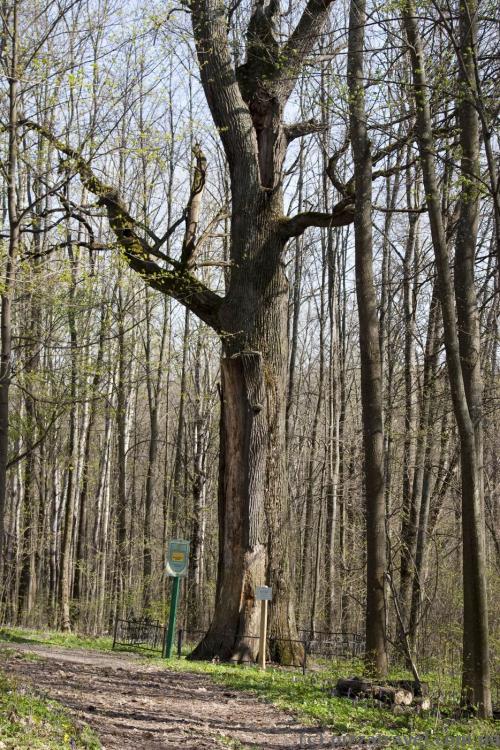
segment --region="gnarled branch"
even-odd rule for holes
[[[293,124],[285,125],[285,136],[288,143],[289,143],[298,138],[311,134],[327,130],[327,126],[325,123],[321,123],[313,119],[307,121],[294,123]]]
[[[260,184],[258,163],[257,144],[250,113],[242,97],[233,66],[227,38],[227,14],[223,0],[192,0],[190,4],[193,30],[202,84],[213,119],[218,129],[232,173],[239,172],[245,173],[247,180],[257,188]]]
[[[313,226],[327,228],[332,227],[345,226],[351,224],[354,219],[354,204],[352,198],[346,198],[338,203],[330,213],[311,211],[303,212],[282,221],[282,233],[288,238],[300,236],[306,229]]]
[[[139,233],[140,227],[128,211],[118,191],[98,178],[89,164],[78,151],[59,139],[48,129],[34,122],[25,120],[19,124],[39,133],[50,141],[54,147],[67,156],[73,168],[79,175],[84,186],[98,198],[97,203],[105,208],[109,222],[128,265],[141,276],[149,286],[171,296],[185,306],[215,330],[220,330],[217,313],[223,299],[182,267],[180,263],[162,254],[160,256],[172,266],[172,270],[164,269],[149,258],[150,254],[158,256],[159,252],[156,247],[151,247]]]
[[[195,252],[197,248],[197,237],[198,227],[203,195],[205,187],[207,168],[207,163],[206,158],[200,146],[197,143],[192,150],[196,160],[190,195],[186,211],[186,227],[181,256],[181,266],[184,268],[192,268],[195,261]]]

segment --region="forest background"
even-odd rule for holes
[[[0,576],[3,621],[31,625],[61,625],[98,633],[109,630],[117,616],[165,617],[168,588],[164,570],[165,545],[171,536],[191,539],[192,555],[181,619],[187,629],[206,631],[213,617],[218,559],[218,492],[220,384],[219,339],[210,327],[171,297],[154,291],[130,266],[109,224],[105,206],[90,192],[74,162],[43,130],[84,155],[99,180],[116,187],[134,218],[137,231],[157,249],[159,263],[184,253],[196,204],[194,275],[207,287],[222,295],[230,282],[230,177],[218,130],[212,122],[202,88],[187,7],[161,3],[16,1],[2,9],[3,231],[1,446],[5,472],[1,488],[5,518]],[[373,250],[382,387],[385,526],[387,537],[387,634],[396,654],[401,631],[393,597],[402,605],[412,649],[422,659],[461,651],[463,613],[460,449],[448,379],[434,256],[416,140],[408,44],[402,29],[400,4],[389,2],[366,9],[365,101],[373,158]],[[283,262],[289,284],[286,413],[287,480],[290,576],[297,619],[306,629],[362,633],[365,627],[366,522],[360,356],[352,219],[343,226],[313,226],[289,240]],[[346,66],[349,7],[337,2],[306,60],[285,111],[285,121],[303,125],[290,139],[283,174],[286,215],[326,214],[349,196],[353,167],[350,149],[350,104]],[[498,574],[500,563],[498,473],[498,181],[495,164],[498,66],[495,3],[482,2],[478,13],[477,90],[481,105],[480,210],[475,266],[483,381],[485,571],[489,592],[492,657],[498,659]],[[443,222],[452,251],[463,184],[457,124],[456,8],[434,1],[418,11],[424,43]],[[250,3],[233,4],[227,40],[235,67],[243,64]],[[287,39],[303,9],[290,2],[279,16],[276,34]]]

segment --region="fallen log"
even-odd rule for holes
[[[404,705],[410,705],[413,699],[413,695],[411,691],[403,688],[394,687],[389,685],[374,684],[374,683],[354,677],[355,678],[339,679],[336,686],[336,691],[339,696],[354,698],[373,698],[387,704]]]
[[[412,692],[414,696],[418,697],[429,696],[429,686],[427,682],[419,682],[415,680],[403,680],[388,680],[383,683],[394,687],[401,688]]]
[[[391,709],[394,715],[406,715],[419,714],[426,711],[430,710],[431,706],[430,698],[426,696],[424,697],[416,697],[411,705],[393,705]]]
[[[422,712],[430,710],[431,706],[431,702],[430,697],[426,695],[427,696],[416,696],[413,702],[417,709]]]

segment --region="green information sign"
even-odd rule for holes
[[[190,542],[186,540],[178,540],[171,540],[169,543],[166,566],[168,576],[179,577],[186,576],[188,571]]]
[[[172,590],[168,626],[165,631],[164,651],[163,652],[164,657],[169,658],[172,656],[173,645],[181,578],[186,576],[188,571],[190,542],[186,540],[170,540],[167,554],[166,567],[167,573],[172,579]]]

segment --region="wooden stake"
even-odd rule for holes
[[[266,668],[266,651],[267,629],[267,608],[268,600],[262,600],[261,603],[260,628],[259,651],[259,656],[258,661],[260,669],[265,670]]]

